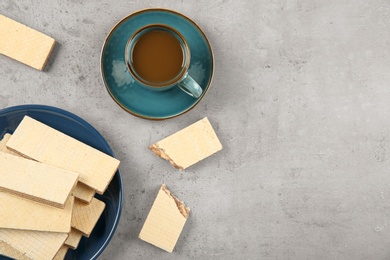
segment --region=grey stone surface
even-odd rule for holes
[[[0,13],[54,37],[58,44],[45,72],[39,72],[5,57],[0,57],[0,108],[32,103],[56,106],[74,113],[88,121],[106,138],[120,160],[124,184],[124,207],[117,233],[99,259],[390,259],[390,29],[390,1],[336,0],[324,1],[316,0],[208,1],[204,0],[188,1],[22,1],[0,0]],[[207,95],[194,110],[177,118],[156,122],[137,118],[125,112],[110,98],[100,77],[99,61],[102,44],[110,29],[123,17],[135,11],[151,7],[165,7],[181,12],[196,21],[208,36],[213,47],[216,65],[213,83]],[[156,157],[147,149],[148,145],[204,117],[208,116],[224,147],[222,151],[183,172],[176,171],[165,161]],[[179,197],[193,210],[174,251],[171,255],[142,241],[137,237],[161,183],[165,183]]]

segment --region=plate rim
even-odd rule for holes
[[[102,143],[104,147],[108,150],[111,156],[116,157],[112,149],[108,143],[100,133],[92,125],[82,118],[73,113],[63,109],[57,107],[45,105],[35,104],[25,104],[23,105],[18,105],[4,108],[0,109],[0,116],[10,112],[28,110],[42,110],[48,112],[54,112],[71,118],[75,120],[79,123],[86,127],[90,131],[94,132],[94,137],[98,137]],[[119,186],[120,186],[119,199],[118,203],[119,207],[114,220],[114,224],[107,237],[101,247],[94,254],[90,259],[96,259],[106,248],[113,237],[119,224],[122,212],[123,206],[123,182],[120,169],[119,167],[115,175],[118,174]]]
[[[100,73],[104,84],[107,91],[111,97],[122,109],[131,114],[137,117],[157,121],[164,120],[176,117],[186,113],[192,110],[203,98],[207,93],[211,87],[214,76],[215,64],[215,59],[213,50],[209,40],[207,36],[198,24],[194,22],[191,18],[177,11],[171,9],[165,8],[146,8],[133,12],[119,20],[111,29],[107,35],[104,41],[101,49],[100,62]],[[114,31],[123,23],[130,19],[135,17],[143,13],[150,12],[159,12],[157,11],[167,12],[176,15],[180,16],[185,19],[189,21],[201,34],[206,42],[209,50],[210,50],[211,62],[211,72],[210,79],[202,95],[198,98],[196,102],[184,110],[178,112],[169,116],[159,117],[148,116],[137,113],[126,107],[117,100],[112,93],[107,83],[104,75],[103,60],[103,55],[107,44]]]

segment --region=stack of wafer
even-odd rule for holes
[[[82,237],[89,237],[93,229],[104,210],[105,203],[95,198],[95,193],[103,195],[119,166],[118,160],[95,149],[30,117],[25,116],[13,134],[5,134],[0,143],[0,253],[15,259],[63,259],[69,249],[76,249]]]

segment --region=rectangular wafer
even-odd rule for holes
[[[76,199],[73,209],[71,224],[72,228],[79,230],[84,236],[89,237],[98,220],[103,212],[105,207],[105,203],[95,198],[93,198],[89,204],[84,203]]]
[[[46,232],[41,232],[24,230],[4,229],[0,229],[0,240],[7,244],[14,249],[18,251],[28,259],[38,260],[49,259],[53,259],[53,258],[64,243],[68,235],[66,233]]]
[[[180,201],[168,190],[164,184],[163,184],[160,189],[157,196],[147,217],[139,235],[139,238],[164,250],[168,252],[172,252],[175,246],[183,228],[189,215],[190,210],[184,203]]]
[[[3,152],[15,155],[21,157],[26,158],[26,157],[22,155],[17,153],[18,152],[13,151],[10,149],[6,147],[6,144],[11,136],[11,134],[7,133],[6,133],[0,141],[0,152]]]
[[[86,203],[90,203],[95,194],[95,190],[80,182],[78,182],[74,190],[73,191],[73,195],[77,198],[85,202]]]
[[[12,136],[8,133],[6,133],[0,141],[0,151],[1,151],[5,152],[7,148],[6,149],[6,144],[9,139]]]
[[[176,169],[183,170],[192,165],[200,161],[222,149],[222,146],[207,117],[201,120],[150,146],[149,149],[162,158],[168,160]]]
[[[70,248],[75,249],[77,248],[82,237],[82,233],[76,229],[75,228],[71,228],[71,232],[69,233],[68,237],[65,242],[65,245],[69,246]]]
[[[55,40],[48,36],[0,14],[0,53],[34,68],[42,71],[55,44]]]
[[[61,247],[53,258],[53,260],[62,260],[64,259],[69,248],[67,245],[65,245],[61,246]]]
[[[92,198],[95,194],[95,190],[80,182],[77,182],[77,183],[73,191],[73,195],[77,198],[87,203],[89,203],[92,199]],[[11,134],[7,133],[2,137],[4,138],[0,140],[0,151],[7,152],[5,153],[10,153],[17,156],[23,157],[22,155],[15,152],[11,150],[6,147],[6,144],[11,136]]]
[[[7,147],[13,150],[37,161],[79,173],[79,181],[96,190],[97,193],[102,194],[105,190],[113,177],[119,166],[119,160],[112,157],[44,124],[30,117],[25,116],[7,143]]]
[[[24,255],[19,251],[7,243],[1,240],[0,241],[0,255],[3,255],[13,259],[24,260],[32,260],[32,259]]]
[[[16,195],[4,192],[0,192],[0,228],[18,229],[27,230],[62,232],[66,233],[70,232],[72,214],[74,202],[74,196],[70,197],[65,205],[64,209],[54,207],[20,197]]]
[[[18,153],[8,148],[6,145],[8,141],[12,134],[6,133],[3,138],[4,139],[0,140],[0,152],[4,152],[7,153],[21,157],[29,159],[29,158]]]
[[[79,174],[62,169],[10,154],[2,152],[0,152],[0,191],[4,191],[12,193],[43,203],[57,207],[63,208],[78,180],[78,175]]]

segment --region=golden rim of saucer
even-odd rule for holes
[[[101,69],[101,76],[107,91],[110,95],[113,100],[123,109],[127,112],[137,117],[150,120],[159,121],[174,118],[184,114],[190,111],[201,101],[208,91],[212,83],[213,78],[214,74],[214,63],[215,63],[213,50],[208,39],[206,35],[200,27],[191,19],[185,15],[176,11],[170,9],[162,8],[146,8],[148,9],[143,9],[132,13],[121,19],[110,31],[107,35],[104,41],[102,48],[100,57]],[[105,78],[103,74],[103,53],[108,40],[114,31],[124,22],[130,18],[139,14],[146,12],[150,12],[152,11],[160,11],[169,12],[180,16],[192,23],[201,33],[206,41],[207,44],[210,50],[212,61],[212,71],[209,82],[207,88],[203,91],[202,96],[198,98],[196,102],[189,108],[184,111],[174,115],[167,117],[161,118],[157,118],[141,115],[130,110],[124,106],[114,97],[109,88]]]

